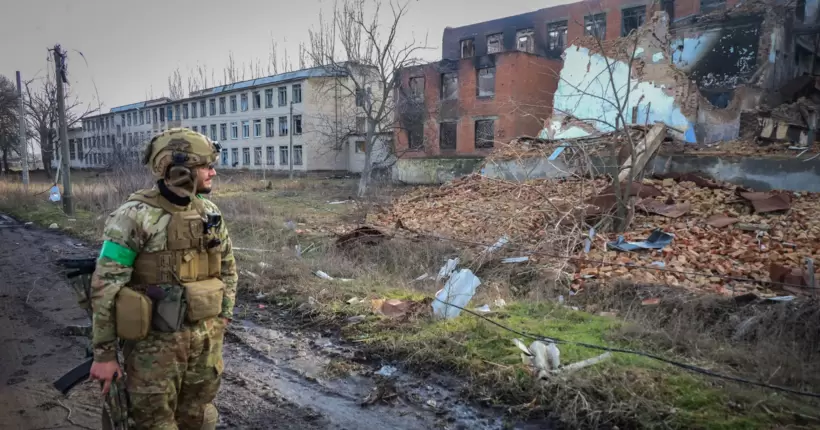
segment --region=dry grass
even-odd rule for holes
[[[239,317],[253,312],[255,296],[264,294],[266,302],[297,307],[316,321],[343,325],[343,333],[375,354],[402,361],[417,369],[447,370],[465,377],[472,397],[487,403],[506,406],[510,413],[537,416],[551,414],[572,428],[641,427],[704,428],[768,428],[778,424],[812,425],[813,402],[696,376],[647,359],[617,354],[612,360],[545,385],[535,383],[522,365],[510,334],[466,314],[451,321],[436,321],[429,317],[429,299],[442,285],[433,281],[414,281],[422,274],[434,275],[448,258],[460,257],[462,268],[471,268],[483,281],[470,306],[488,304],[496,310],[493,317],[515,328],[576,341],[644,349],[725,372],[808,390],[818,385],[817,344],[819,338],[816,308],[780,306],[753,313],[749,309],[731,312],[699,304],[684,298],[670,306],[641,307],[639,289],[623,287],[588,295],[582,312],[554,304],[558,294],[567,294],[568,279],[538,265],[504,264],[480,256],[480,249],[399,234],[377,246],[355,246],[344,251],[333,245],[336,234],[357,226],[366,215],[401,190],[382,190],[380,200],[361,204],[328,204],[354,195],[355,179],[337,180],[318,178],[260,180],[259,175],[220,175],[211,199],[221,208],[233,240],[241,271]],[[25,195],[19,185],[0,181],[0,209],[42,224],[57,222],[88,238],[98,238],[105,214],[117,206],[138,182],[120,178],[117,186],[111,176],[76,175],[75,194],[78,212],[72,223],[43,195]],[[368,298],[398,298],[420,302],[428,298],[413,317],[393,320],[373,316]],[[561,346],[563,364],[591,357],[599,352],[574,346]],[[328,375],[342,376],[349,371],[348,363],[335,363],[327,369]],[[312,275],[317,269],[352,282],[328,281]],[[367,316],[362,323],[344,325],[344,319],[355,314]],[[619,318],[596,315],[600,311],[617,311]],[[499,310],[492,303],[503,298],[509,305]],[[735,338],[738,326],[745,323],[745,335]],[[346,304],[353,297],[365,299],[362,304]],[[40,183],[33,190],[46,189]]]

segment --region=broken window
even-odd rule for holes
[[[494,96],[495,92],[495,67],[490,68],[486,68],[478,69],[478,76],[477,95],[480,97],[490,97]]]
[[[487,120],[475,120],[475,147],[478,149],[492,148],[494,143],[494,120],[491,119]]]
[[[534,32],[532,28],[517,31],[516,36],[517,49],[524,52],[533,53],[534,51]]]
[[[564,50],[566,42],[567,32],[567,21],[561,21],[548,24],[547,27],[547,43],[548,51],[560,54]]]
[[[499,33],[497,34],[487,35],[487,53],[490,54],[500,52],[503,50],[503,34]]]
[[[443,100],[458,99],[458,86],[457,73],[453,72],[442,74],[441,81],[441,99]]]
[[[726,4],[726,0],[700,0],[701,13],[707,13],[724,8]]]
[[[584,34],[593,36],[602,40],[606,39],[605,38],[606,32],[606,13],[599,13],[601,14],[590,15],[584,17]]]
[[[460,41],[461,54],[461,58],[467,58],[475,56],[474,39],[468,39]]]
[[[424,95],[425,79],[422,75],[418,77],[409,77],[409,83],[410,97],[414,99],[420,100],[424,100]]]
[[[623,9],[622,12],[622,30],[621,35],[625,36],[634,30],[637,30],[644,23],[646,14],[646,5]]]
[[[440,124],[440,140],[439,145],[441,150],[456,150],[457,134],[457,122],[444,122]]]
[[[364,134],[367,132],[366,127],[367,122],[366,121],[366,117],[357,117],[356,120],[356,132],[359,134]]]
[[[673,20],[674,22],[675,14],[675,9],[674,0],[662,0],[661,5],[662,10],[666,12],[669,17],[669,20],[670,24]]]
[[[424,145],[423,137],[423,132],[424,124],[420,121],[416,121],[408,126],[408,145],[411,150],[419,150],[423,149]]]

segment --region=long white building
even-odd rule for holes
[[[292,156],[293,169],[299,171],[362,171],[364,163],[364,142],[365,122],[361,107],[370,88],[351,93],[352,79],[321,67],[316,67],[212,88],[191,93],[188,98],[177,100],[162,98],[112,108],[110,112],[85,118],[81,127],[69,131],[70,165],[77,168],[107,168],[119,162],[138,161],[144,145],[151,137],[169,128],[185,127],[205,134],[222,145],[219,163],[221,169],[252,169],[289,170]],[[384,148],[373,159],[384,160]]]

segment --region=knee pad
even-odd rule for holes
[[[211,403],[205,405],[203,409],[203,413],[202,430],[215,430],[217,425],[219,416],[217,408]]]

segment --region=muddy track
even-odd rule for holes
[[[290,329],[273,318],[266,318],[264,324],[235,320],[226,336],[224,381],[217,399],[222,428],[273,429],[358,429],[369,428],[412,429],[500,429],[504,425],[496,412],[478,410],[463,400],[439,378],[420,379],[396,369],[384,377],[377,372],[385,363],[358,364],[339,375],[328,374],[326,370],[331,361],[353,362],[358,351],[333,337],[314,332]],[[99,428],[99,399],[96,385],[91,382],[81,383],[65,397],[52,387],[52,382],[85,359],[85,338],[73,335],[65,327],[88,324],[85,314],[78,308],[72,291],[53,262],[59,257],[94,256],[97,251],[60,232],[27,226],[0,214],[0,327],[0,405],[0,428],[45,429]],[[280,321],[285,321],[288,315],[280,314]]]

